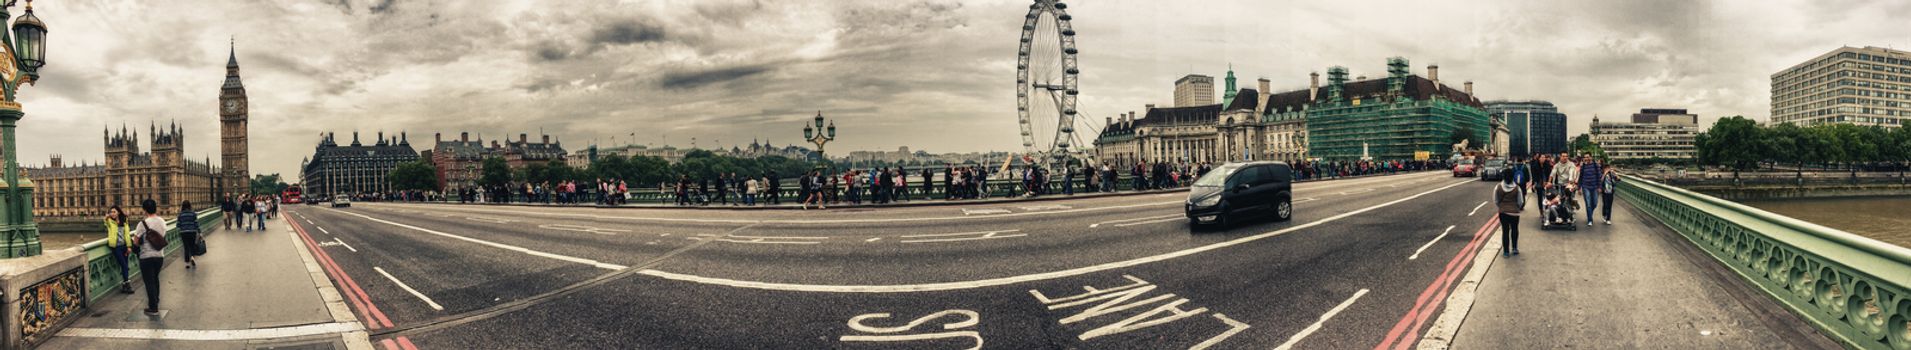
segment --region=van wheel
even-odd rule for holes
[[[1291,200],[1290,196],[1284,195],[1279,198],[1279,202],[1273,206],[1275,219],[1279,221],[1284,221],[1291,220],[1293,212],[1292,200]]]

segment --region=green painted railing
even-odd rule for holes
[[[1667,225],[1835,339],[1850,348],[1911,350],[1911,249],[1882,242],[1637,177],[1625,176],[1619,187],[1620,197]]]
[[[103,297],[118,290],[121,285],[128,281],[121,279],[120,268],[112,259],[105,238],[84,244],[82,249],[86,250],[88,282],[88,304],[91,305]],[[198,212],[198,218],[202,234],[210,231],[219,224],[224,215],[215,208],[211,208]],[[169,242],[165,251],[169,255],[184,247],[174,219],[167,219],[167,235]],[[127,274],[129,280],[139,278],[137,267],[138,259],[129,257],[128,265],[134,269]]]

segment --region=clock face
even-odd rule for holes
[[[227,113],[237,113],[239,110],[240,104],[238,100],[234,99],[224,100],[224,111]]]

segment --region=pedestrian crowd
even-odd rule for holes
[[[1612,209],[1615,204],[1615,190],[1620,179],[1616,169],[1589,155],[1572,156],[1566,152],[1556,155],[1540,155],[1526,159],[1515,159],[1501,180],[1501,185],[1495,188],[1494,199],[1499,212],[1503,256],[1518,255],[1519,220],[1527,202],[1525,195],[1532,193],[1540,211],[1542,228],[1552,228],[1573,225],[1574,209],[1585,207],[1585,226],[1594,226],[1596,221],[1611,225]]]
[[[142,311],[149,316],[159,315],[161,276],[167,248],[172,243],[167,237],[167,231],[177,229],[184,269],[197,269],[197,257],[206,254],[207,250],[198,212],[191,201],[183,201],[177,204],[177,214],[171,228],[160,214],[161,204],[150,198],[139,203],[140,218],[133,218],[120,206],[111,206],[103,216],[105,243],[109,258],[118,270],[121,282],[117,289],[122,294],[134,294],[131,274],[137,270],[146,296],[146,306]],[[223,216],[219,226],[229,230],[237,228],[245,232],[266,231],[265,221],[276,218],[280,198],[275,196],[236,195],[218,199],[217,207]]]

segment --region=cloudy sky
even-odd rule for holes
[[[1013,108],[1016,41],[1029,0],[780,0],[507,1],[461,0],[42,0],[35,11],[50,26],[49,57],[41,82],[20,94],[29,114],[20,127],[21,162],[44,165],[49,154],[63,154],[68,162],[101,160],[100,128],[128,125],[143,131],[149,123],[180,123],[188,132],[187,155],[218,159],[217,100],[230,40],[235,38],[251,105],[251,170],[295,177],[300,159],[309,156],[321,132],[358,133],[369,143],[377,132],[406,132],[421,149],[437,133],[468,131],[493,139],[544,130],[575,150],[591,142],[663,144],[734,145],[761,138],[781,145],[798,142],[801,125],[820,110],[841,129],[830,150],[894,150],[898,145],[934,152],[1015,150],[1020,144]],[[1709,121],[1725,114],[1767,118],[1771,73],[1844,45],[1911,48],[1911,0],[1664,1],[1660,0],[1542,1],[1356,1],[1081,0],[1070,2],[1081,51],[1083,111],[1096,119],[1171,101],[1172,80],[1191,72],[1220,76],[1231,62],[1245,85],[1264,76],[1279,90],[1305,87],[1308,73],[1343,64],[1357,75],[1380,76],[1387,56],[1407,56],[1417,73],[1437,62],[1446,81],[1473,80],[1482,98],[1552,100],[1573,118],[1571,134],[1583,133],[1592,115],[1623,116],[1643,107],[1689,108]]]

